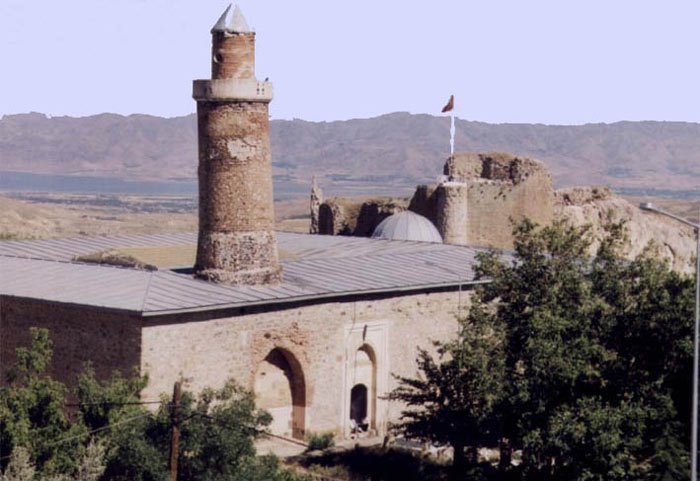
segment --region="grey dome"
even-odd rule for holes
[[[443,242],[442,238],[438,231],[431,221],[424,217],[411,211],[404,211],[392,215],[384,219],[375,229],[371,238],[394,240],[403,240],[427,242],[439,243]]]

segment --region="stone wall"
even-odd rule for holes
[[[170,392],[175,381],[184,377],[187,388],[197,391],[206,386],[218,386],[232,376],[249,389],[266,384],[254,378],[261,365],[269,366],[269,354],[276,349],[283,353],[291,366],[297,365],[302,375],[294,383],[304,383],[304,415],[306,432],[331,430],[337,433],[347,432],[349,393],[353,383],[352,360],[358,350],[367,344],[377,363],[376,391],[379,397],[395,386],[391,373],[412,376],[416,374],[416,346],[431,348],[430,340],[449,338],[457,332],[456,316],[460,303],[464,309],[469,300],[469,293],[451,291],[294,306],[274,311],[243,314],[220,318],[203,318],[194,320],[192,316],[147,320],[142,333],[142,371],[150,375],[150,383],[143,395],[147,399],[156,399],[161,392]],[[387,421],[398,417],[400,407],[377,398],[375,408],[378,431],[384,430]],[[278,394],[266,396],[278,400],[285,396]]]
[[[550,173],[542,162],[533,159],[523,158],[503,153],[458,153],[448,159],[444,167],[445,182],[437,187],[419,186],[410,203],[409,209],[427,217],[441,228],[441,234],[450,233],[446,242],[479,246],[488,246],[502,248],[512,248],[512,227],[526,217],[542,225],[551,224],[554,214],[554,192]],[[466,195],[455,186],[467,184]],[[460,201],[464,203],[464,208],[459,208]]]
[[[319,229],[318,233],[326,235],[347,235],[369,237],[380,222],[392,214],[406,210],[408,203],[407,199],[385,197],[387,198],[376,198],[364,201],[348,198],[333,197],[322,203],[319,208]]]
[[[115,369],[126,375],[132,374],[140,365],[141,344],[140,321],[136,316],[112,311],[101,311],[81,306],[73,306],[34,300],[3,297],[0,301],[0,331],[1,335],[0,348],[2,362],[0,366],[0,380],[4,380],[8,371],[15,363],[15,351],[17,347],[30,347],[31,339],[29,330],[32,326],[49,329],[54,348],[54,357],[50,372],[54,378],[70,385],[74,385],[77,377],[82,373],[86,362],[91,362],[99,379],[107,379]]]
[[[436,201],[436,217],[433,222],[436,226],[444,242],[449,244],[468,245],[468,232],[467,228],[469,221],[469,208],[468,197],[469,191],[467,183],[450,181],[440,184],[435,191]]]

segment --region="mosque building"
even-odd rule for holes
[[[402,407],[383,398],[397,384],[392,375],[415,376],[417,347],[431,349],[431,341],[450,339],[457,331],[457,317],[466,313],[472,288],[478,283],[472,269],[479,248],[446,243],[433,222],[415,212],[400,212],[382,221],[369,238],[275,232],[274,225],[268,107],[273,98],[273,84],[255,78],[255,37],[238,8],[228,9],[212,28],[212,78],[194,81],[193,96],[197,104],[199,140],[199,232],[161,235],[129,235],[0,242],[0,375],[3,380],[15,359],[15,348],[30,344],[29,327],[48,328],[54,344],[53,377],[72,385],[86,363],[91,362],[98,376],[106,379],[115,369],[128,374],[135,368],[149,378],[142,399],[155,401],[181,379],[189,391],[221,386],[231,377],[255,393],[258,405],[273,414],[272,433],[301,440],[310,432],[331,431],[343,438],[356,426],[365,425],[372,434],[385,434],[389,422],[397,420]],[[111,265],[86,262],[93,255],[110,250],[140,262]]]

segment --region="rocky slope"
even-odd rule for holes
[[[673,269],[688,273],[694,271],[695,235],[691,228],[662,216],[643,212],[635,205],[620,197],[613,194],[609,189],[602,187],[579,187],[567,189],[560,189],[556,193],[555,217],[566,220],[575,225],[591,224],[594,241],[593,248],[597,247],[598,241],[604,233],[605,222],[625,220],[629,237],[624,249],[627,256],[631,258],[635,257],[651,244],[657,254],[668,261]]]

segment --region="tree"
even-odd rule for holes
[[[624,224],[611,224],[595,258],[589,256],[590,241],[587,228],[573,227],[560,222],[541,229],[526,220],[515,230],[515,258],[510,264],[494,254],[482,257],[478,275],[492,279],[483,289],[476,302],[492,303],[498,320],[505,323],[506,338],[507,400],[503,405],[504,435],[523,451],[524,476],[536,479],[584,479],[588,480],[641,479],[663,469],[665,456],[658,449],[672,449],[679,454],[679,428],[689,417],[677,415],[683,407],[682,397],[690,381],[690,329],[692,316],[691,281],[672,272],[648,252],[634,261],[621,260],[618,249],[624,242]]]
[[[17,349],[17,362],[6,388],[0,390],[0,444],[3,453],[12,453],[2,481],[31,479],[49,481],[167,481],[171,421],[170,414],[171,406],[167,396],[161,396],[161,404],[154,412],[147,409],[138,396],[148,380],[137,375],[125,377],[116,371],[109,380],[98,380],[91,366],[87,365],[77,384],[78,410],[70,410],[66,402],[67,387],[46,374],[52,359],[52,347],[48,331],[44,329],[31,329],[32,346]],[[301,481],[301,477],[281,468],[275,456],[256,456],[253,440],[263,432],[271,420],[269,413],[256,409],[253,395],[232,380],[220,389],[206,389],[197,395],[183,391],[181,409],[179,475],[180,481],[209,480],[234,481]]]
[[[33,481],[35,477],[36,469],[32,463],[27,449],[22,447],[16,447],[11,454],[6,468],[4,472],[0,477],[0,481]]]
[[[500,439],[506,468],[510,449],[522,450],[522,464],[509,475],[520,479],[597,480],[686,479],[689,473],[688,452],[692,358],[691,336],[694,286],[690,278],[670,271],[667,265],[655,259],[653,247],[633,261],[623,260],[618,253],[625,240],[625,224],[610,224],[595,256],[589,254],[591,243],[588,227],[574,227],[561,222],[541,228],[526,220],[515,228],[515,252],[509,257],[493,251],[480,256],[476,277],[491,280],[476,289],[470,313],[454,342],[438,343],[437,359],[419,350],[419,378],[399,378],[399,386],[389,397],[407,403],[400,428],[408,436],[447,442],[455,446],[455,468],[462,469],[461,446],[495,446]]]
[[[401,412],[401,421],[395,429],[410,438],[418,438],[452,446],[454,451],[453,477],[458,477],[466,469],[465,447],[470,452],[469,461],[476,462],[476,449],[495,441],[499,432],[499,420],[495,407],[501,402],[504,371],[503,333],[498,324],[489,322],[490,316],[486,310],[473,309],[468,319],[461,320],[457,338],[449,342],[435,342],[437,360],[426,351],[420,348],[417,360],[420,376],[416,378],[395,376],[399,384],[389,395],[388,399],[403,402],[407,407]]]
[[[0,452],[7,453],[13,452],[19,447],[28,449],[34,463],[39,471],[48,475],[56,473],[74,472],[84,447],[81,439],[87,432],[81,422],[71,422],[65,410],[67,389],[63,384],[52,379],[47,372],[53,353],[51,342],[47,330],[31,328],[31,348],[18,348],[16,364],[9,377],[6,387],[0,389]],[[0,460],[0,467],[8,460]]]

